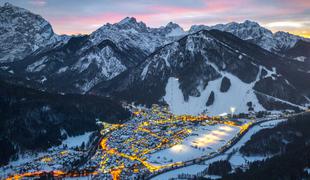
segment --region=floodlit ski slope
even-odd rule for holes
[[[159,180],[164,179],[175,178],[180,174],[184,173],[187,174],[196,175],[196,174],[201,172],[206,169],[209,165],[210,164],[216,161],[223,160],[227,159],[227,154],[228,154],[235,150],[239,150],[254,134],[263,129],[272,128],[276,126],[278,124],[286,120],[284,119],[279,119],[281,120],[276,120],[265,122],[259,125],[257,125],[251,128],[237,143],[224,154],[211,159],[205,161],[205,165],[201,165],[197,164],[178,169],[167,172],[153,178],[151,179],[154,180]],[[262,160],[265,158],[259,157],[252,157],[240,156],[240,152],[238,152],[232,156],[230,160],[230,162],[234,168],[244,165],[247,162],[252,162],[256,160]]]
[[[173,163],[176,162],[182,162],[195,159],[213,152],[215,152],[222,147],[230,140],[239,132],[240,128],[235,126],[230,126],[222,124],[216,124],[218,125],[202,126],[198,127],[197,130],[193,131],[191,135],[183,140],[182,143],[175,145],[170,148],[159,151],[155,153],[150,156],[149,161],[154,164],[160,164],[160,165]]]
[[[184,97],[180,88],[179,87],[179,83],[177,78],[170,77],[166,86],[166,93],[164,99],[168,104],[172,112],[176,114],[188,114],[197,115],[201,113],[207,109],[209,115],[218,115],[224,113],[229,113],[230,107],[236,107],[236,112],[234,113],[248,112],[248,107],[246,104],[251,101],[254,106],[255,111],[265,110],[260,104],[253,90],[254,83],[247,84],[243,82],[235,76],[227,73],[222,74],[231,80],[231,85],[228,91],[223,93],[220,89],[222,78],[217,79],[213,81],[210,81],[205,89],[200,86],[199,90],[201,94],[200,97],[196,97],[190,96],[188,102],[184,101]],[[212,91],[213,91],[215,95],[214,102],[211,106],[207,107],[206,103]]]

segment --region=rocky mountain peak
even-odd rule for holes
[[[125,18],[119,22],[113,25],[115,26],[122,30],[128,30],[132,32],[139,32],[139,33],[143,32],[147,32],[148,30],[148,28],[145,23],[141,22],[139,22],[135,19],[137,18],[131,17],[127,17]]]
[[[7,2],[5,4],[4,2],[4,7],[12,7],[13,5],[11,3]]]
[[[248,20],[246,20],[242,23],[241,24],[248,26],[253,27],[257,26],[255,27],[260,27],[260,26],[257,22]]]
[[[31,13],[31,12],[23,8],[18,7],[8,2],[7,2],[2,6],[0,6],[1,11],[0,12],[10,11],[14,11],[15,14],[17,11],[20,12],[24,12]]]
[[[137,18],[131,17],[127,17],[123,19],[117,24],[121,24],[119,25],[123,24],[127,24],[130,23],[128,24],[138,23],[136,19]]]
[[[169,22],[166,26],[159,28],[160,33],[166,36],[167,37],[175,37],[185,35],[186,33],[183,29],[182,27],[175,23],[171,22]]]
[[[177,28],[181,28],[182,29],[179,25],[173,22],[170,22],[164,27],[169,28],[173,28],[173,29]]]
[[[0,7],[0,42],[2,43],[0,47],[0,62],[10,62],[22,59],[23,58],[39,48],[55,42],[61,39],[58,35],[55,34],[51,26],[45,19],[38,15],[34,14],[27,10],[20,8],[9,3],[5,3],[4,6]]]

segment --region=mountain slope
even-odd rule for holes
[[[52,28],[50,24],[40,16],[32,13],[29,11],[22,8],[16,7],[9,3],[5,3],[4,6],[0,7],[0,40],[1,44],[0,49],[0,63],[11,62],[23,59],[23,58],[39,48],[44,47],[50,44],[67,39],[67,36],[59,36],[54,33]]]
[[[64,43],[57,43],[42,49],[36,51],[19,62],[7,63],[1,67],[7,71],[13,73],[19,78],[25,77],[29,80],[35,81],[42,84],[42,89],[47,89],[53,91],[84,93],[100,82],[110,80],[124,71],[137,65],[143,61],[151,53],[157,48],[180,37],[185,33],[182,28],[175,24],[171,23],[164,27],[158,28],[150,28],[141,22],[137,22],[135,18],[126,18],[119,22],[114,24],[106,24],[88,36],[81,36],[71,37],[70,40]],[[62,80],[66,80],[67,83],[62,83]]]
[[[98,97],[82,95],[66,95],[52,94],[15,85],[0,81],[0,143],[2,147],[6,147],[8,153],[6,157],[1,157],[0,162],[5,164],[15,153],[22,152],[29,150],[43,150],[55,145],[59,145],[64,138],[63,131],[70,136],[82,134],[86,132],[97,130],[96,123],[97,118],[104,121],[112,123],[119,123],[129,117],[129,113],[118,104],[108,99]]]
[[[303,93],[307,93],[310,89],[309,85],[302,84],[294,81],[297,76],[299,80],[309,81],[310,77],[308,73],[297,71],[296,67],[299,67],[299,62],[282,58],[263,49],[253,44],[242,40],[236,37],[231,34],[215,30],[208,31],[204,30],[197,33],[188,35],[180,40],[165,46],[152,54],[139,66],[131,71],[127,71],[109,82],[99,84],[92,89],[91,93],[105,95],[145,104],[150,104],[160,102],[167,102],[173,110],[175,106],[175,112],[185,112],[197,114],[206,110],[215,113],[222,112],[230,106],[235,106],[242,111],[247,111],[248,104],[253,104],[257,106],[255,110],[272,109],[276,109],[281,104],[286,104],[286,107],[297,107],[308,102]],[[225,92],[220,92],[220,87],[224,77],[228,78],[231,82],[231,87]],[[208,99],[211,94],[215,94],[214,104],[207,104]],[[273,84],[281,85],[281,91],[274,87],[269,88],[270,78]],[[269,108],[268,104],[271,100],[278,105]],[[260,92],[260,98],[257,98],[257,92]],[[232,103],[228,101],[235,96]],[[261,95],[269,95],[268,97]],[[173,82],[173,77],[176,78]]]
[[[280,53],[281,51],[285,51],[293,47],[299,41],[310,41],[307,39],[281,31],[274,33],[267,29],[261,26],[257,23],[252,21],[247,20],[242,23],[230,22],[232,23],[213,25],[215,26],[196,25],[192,26],[189,32],[194,33],[198,31],[203,29],[208,30],[215,29],[231,33],[240,38],[241,39],[251,42],[269,51],[274,52]]]

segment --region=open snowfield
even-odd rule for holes
[[[94,132],[87,132],[81,135],[69,137],[61,143],[63,144],[61,145],[67,145],[68,148],[76,147],[77,146],[81,146],[83,143],[83,141],[85,145],[87,144],[89,140],[91,135]]]
[[[222,147],[230,140],[239,132],[240,128],[235,126],[230,126],[222,124],[218,124],[216,125],[205,126],[201,126],[194,130],[190,136],[186,138],[179,144],[175,145],[170,148],[159,151],[150,155],[149,162],[162,165],[164,164],[168,164],[176,162],[192,160],[193,159],[198,158],[204,155],[208,155],[210,153],[215,152]]]
[[[253,127],[231,148],[224,154],[219,156],[217,156],[209,160],[205,161],[205,165],[193,165],[178,169],[159,175],[151,179],[154,180],[159,180],[164,179],[175,178],[180,174],[184,173],[194,175],[201,172],[208,167],[208,165],[216,161],[223,160],[227,159],[227,154],[232,152],[233,150],[234,149],[239,150],[246,142],[250,140],[251,136],[252,136],[259,131],[263,129],[272,128],[276,126],[278,124],[284,121],[285,121],[285,119],[281,119],[279,120],[275,120],[262,123]],[[237,152],[237,153],[233,155],[229,161],[233,167],[237,167],[240,166],[245,165],[246,161],[251,162],[257,160],[263,160],[263,158],[261,157],[249,157],[241,156],[239,152]]]
[[[255,111],[265,110],[259,103],[257,98],[252,89],[255,83],[248,84],[243,82],[235,76],[228,73],[224,73],[222,74],[231,80],[231,86],[227,92],[221,92],[220,89],[222,78],[217,79],[209,82],[206,88],[199,87],[198,89],[202,95],[200,97],[196,97],[190,96],[187,102],[184,99],[183,93],[179,87],[178,79],[170,77],[166,86],[166,93],[163,99],[167,102],[172,113],[180,115],[185,114],[197,115],[203,112],[207,108],[208,115],[212,115],[211,116],[229,112],[230,107],[236,107],[236,112],[234,113],[248,112],[247,102],[251,102],[257,106],[254,107]],[[206,103],[212,91],[213,91],[215,96],[214,102],[210,107],[206,107]]]

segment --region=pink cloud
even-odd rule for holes
[[[58,17],[59,16],[49,18],[54,28],[57,33],[75,34],[80,33],[90,33],[99,27],[106,23],[115,23],[128,16],[131,17],[136,17],[138,21],[143,21],[149,26],[154,27],[158,27],[172,21],[176,22],[187,29],[194,24],[202,24],[211,25],[219,23],[225,23],[233,21],[243,21],[247,19],[258,21],[262,24],[269,23],[280,19],[291,20],[293,16],[300,17],[301,14],[310,7],[310,0],[297,0],[293,2],[289,0],[272,0],[267,2],[263,1],[253,0],[201,0],[201,6],[196,6],[180,5],[177,1],[174,3],[144,3],[126,2],[117,4],[122,8],[114,7],[110,9],[105,8],[105,12],[91,13],[93,15],[76,13]],[[44,0],[32,0],[39,4],[45,2]],[[115,10],[113,13],[111,9]]]
[[[101,26],[107,23],[114,23],[120,21],[124,16],[120,14],[116,13],[102,13],[102,14],[91,16],[72,16],[58,17],[50,18],[49,20],[53,26],[56,33],[63,34],[86,34],[90,33]]]

